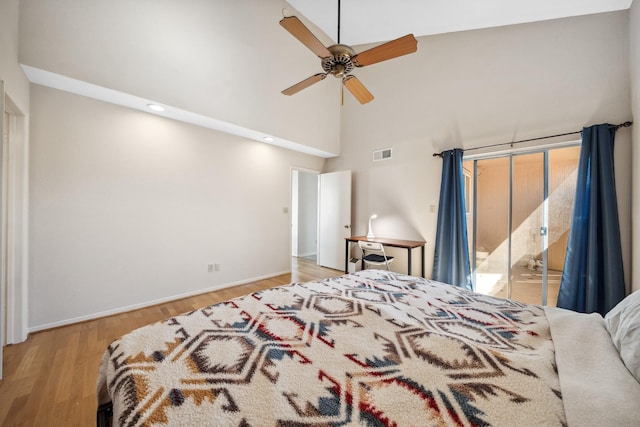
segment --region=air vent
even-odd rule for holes
[[[385,148],[387,149],[378,150],[373,152],[373,161],[378,161],[391,159],[392,157],[392,148]]]

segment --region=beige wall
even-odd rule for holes
[[[30,259],[29,326],[33,330],[146,304],[151,302],[290,271],[290,216],[282,210],[290,205],[290,182],[291,166],[321,171],[322,159],[158,117],[40,86],[34,85],[32,89]],[[207,264],[221,264],[221,271],[208,273]]]
[[[640,174],[640,0],[634,0],[631,6],[630,13],[630,60],[631,92],[631,106],[633,114],[634,124],[632,128],[633,164],[633,175],[631,180],[633,188],[632,202],[633,222],[633,240],[633,258],[632,262],[633,268],[633,275],[632,290],[640,290]]]
[[[298,256],[308,256],[317,254],[317,235],[318,213],[318,174],[310,172],[300,171],[299,178],[298,217]]]
[[[31,182],[29,328],[35,330],[290,270],[290,217],[282,209],[289,206],[290,167],[321,170],[324,160],[34,85],[32,89]],[[283,7],[291,8],[282,0],[227,2],[193,1],[187,9],[182,3],[141,1],[87,2],[32,0],[2,2],[11,13],[0,15],[7,20],[11,72],[18,72],[30,94],[20,63],[156,101],[277,136],[327,152],[339,153],[339,82],[330,79],[294,97],[284,97],[279,91],[317,72],[319,63],[315,56],[278,25]],[[221,271],[214,274],[206,272],[208,263],[221,263]]]
[[[605,122],[618,123],[631,119],[628,51],[629,45],[629,16],[627,11],[419,38],[416,54],[357,70],[358,76],[377,98],[363,107],[346,96],[342,119],[342,152],[340,158],[328,159],[327,170],[353,169],[354,173],[353,232],[364,233],[369,214],[378,213],[376,235],[406,238],[424,238],[427,242],[428,274],[432,268],[441,168],[441,159],[432,157],[432,153],[456,147],[468,148],[579,130],[584,126]],[[630,132],[622,129],[617,135],[616,156],[625,267],[630,273],[630,150]],[[394,159],[382,162],[371,162],[372,150],[393,146]]]
[[[320,71],[320,62],[316,56],[279,25],[283,8],[292,9],[284,0],[258,0],[226,1],[192,0],[188,2],[147,0],[85,0],[80,3],[76,0],[21,0],[20,5],[20,63],[165,104],[201,115],[241,126],[335,154],[339,153],[340,81],[328,79],[292,97],[281,95],[282,90]]]

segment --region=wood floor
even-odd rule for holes
[[[292,258],[292,273],[273,278],[121,314],[31,334],[26,342],[4,347],[4,379],[0,381],[0,426],[83,426],[94,426],[96,418],[96,399],[95,392],[98,368],[103,353],[110,342],[133,329],[185,312],[263,289],[289,283],[338,276],[344,272],[315,266],[315,262],[300,258]]]

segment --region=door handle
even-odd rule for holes
[[[345,230],[346,229],[349,229],[350,227],[350,225],[344,225]]]

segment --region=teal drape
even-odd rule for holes
[[[464,190],[464,179],[462,163],[463,150],[459,149],[442,152],[443,164],[437,225],[434,261],[432,279],[438,281],[472,290],[468,244]]]
[[[583,128],[582,133],[582,145],[578,171],[575,202],[564,267],[557,305],[559,307],[587,313],[596,312],[604,315],[625,297],[625,289],[616,192],[613,155],[614,147],[615,127],[607,124],[602,124]]]

